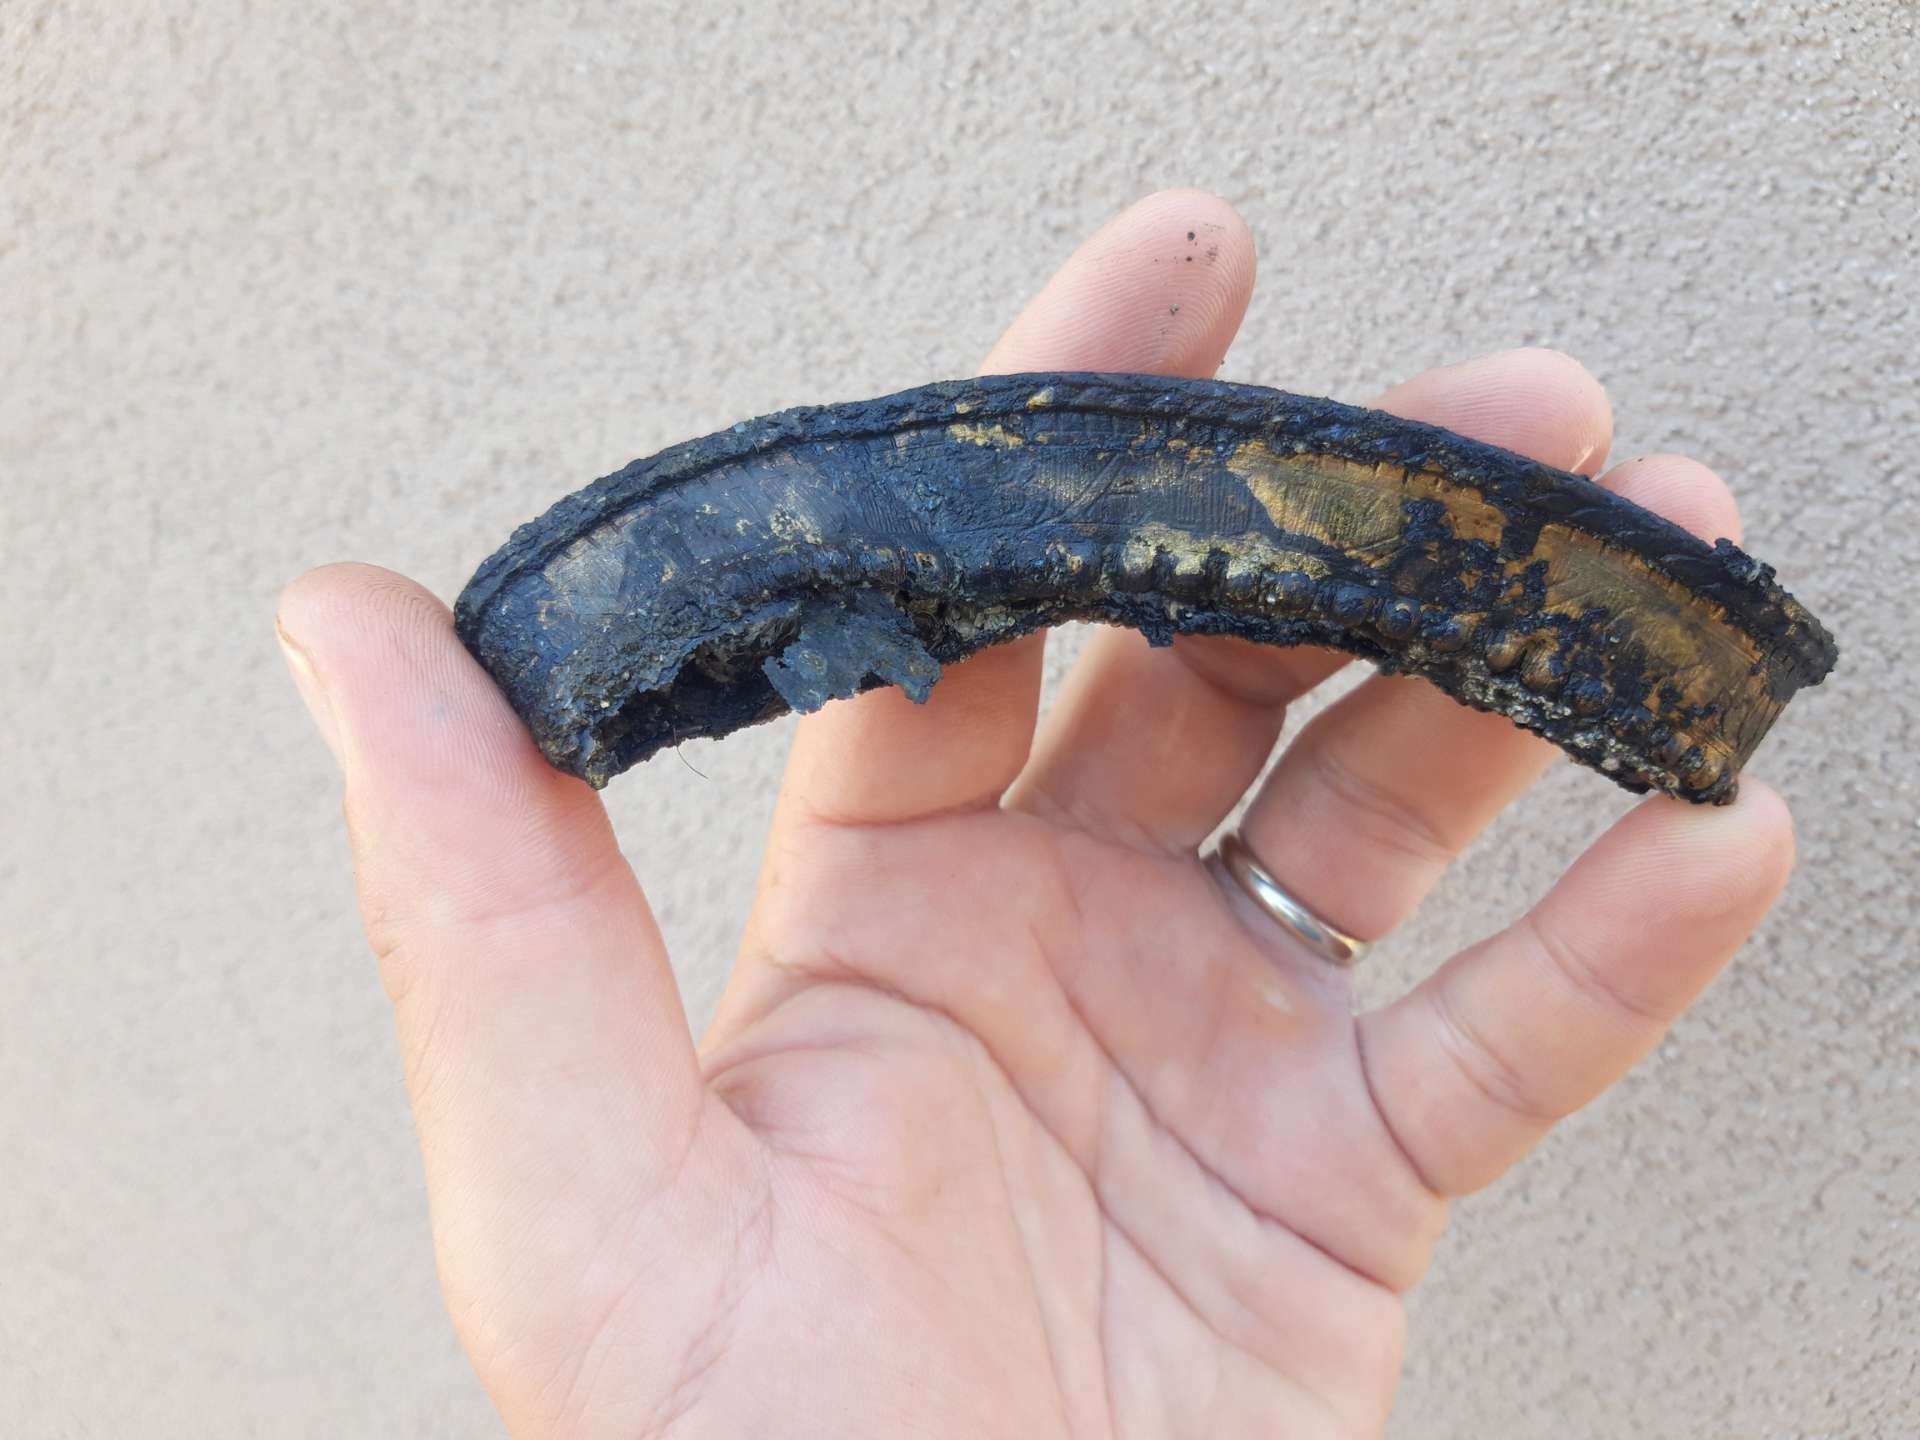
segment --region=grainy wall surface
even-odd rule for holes
[[[284,677],[269,625],[278,586],[310,563],[359,556],[409,571],[447,595],[512,526],[567,488],[663,444],[787,403],[855,397],[963,372],[1078,238],[1143,191],[1197,183],[1234,200],[1261,240],[1263,285],[1222,375],[1359,399],[1419,367],[1522,341],[1574,351],[1611,387],[1622,454],[1684,448],[1732,478],[1752,542],[1842,637],[1842,670],[1795,707],[1756,765],[1796,805],[1804,860],[1784,904],[1728,977],[1635,1076],[1459,1217],[1416,1313],[1396,1438],[1920,1434],[1920,939],[1913,888],[1920,877],[1920,471],[1920,43],[1912,4],[1603,3],[846,5],[541,5],[0,0],[0,982],[0,1430],[11,1436],[480,1436],[498,1429],[442,1318],[386,1004],[355,927],[333,778]],[[722,980],[787,736],[782,725],[648,766],[608,792],[623,840],[655,899],[698,1024]],[[1561,771],[1482,844],[1368,978],[1381,995],[1533,897],[1622,803],[1589,775]]]

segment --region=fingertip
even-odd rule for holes
[[[436,644],[440,633],[451,630],[451,611],[436,596],[413,580],[382,567],[356,562],[336,562],[303,573],[282,590],[276,610],[276,628],[318,662],[351,658],[372,639],[390,646],[402,642]]]
[[[1591,874],[1600,877],[1622,905],[1639,907],[1644,914],[1690,925],[1722,919],[1742,933],[1758,921],[1782,890],[1794,863],[1795,841],[1791,813],[1778,793],[1757,780],[1743,779],[1735,802],[1724,806],[1699,805],[1673,797],[1655,796],[1641,803],[1591,853]]]
[[[403,576],[374,565],[350,561],[325,564],[306,571],[282,588],[277,609],[284,623],[297,630],[299,621],[335,612],[343,599],[382,588],[397,587],[421,588]]]
[[[1251,227],[1231,203],[1215,193],[1195,187],[1175,187],[1151,193],[1121,213],[1111,225],[1119,239],[1130,244],[1151,265],[1157,262],[1177,267],[1174,273],[1184,279],[1191,275],[1209,281],[1214,289],[1251,295],[1257,263],[1257,245]]]
[[[1672,797],[1656,797],[1644,802],[1641,808],[1663,815],[1675,834],[1675,843],[1694,848],[1710,848],[1741,867],[1765,871],[1778,867],[1777,851],[1785,851],[1790,859],[1793,840],[1792,819],[1785,801],[1777,792],[1759,780],[1742,777],[1735,800],[1725,805],[1702,805]]]
[[[1578,359],[1560,350],[1542,347],[1521,347],[1492,358],[1495,363],[1487,368],[1491,376],[1506,375],[1508,385],[1515,390],[1531,389],[1537,423],[1545,424],[1561,437],[1568,451],[1563,468],[1586,474],[1597,473],[1606,458],[1613,439],[1614,415],[1610,399],[1600,380]],[[1489,383],[1490,398],[1496,387]]]
[[[454,633],[451,610],[428,589],[407,577],[378,566],[349,562],[321,566],[295,579],[281,593],[275,623],[291,658],[297,655],[309,672],[334,732],[329,739],[363,805],[375,792],[449,797],[477,788],[503,802],[547,787],[560,776],[548,767],[500,692]]]
[[[1586,367],[1565,352],[1541,347],[1523,347],[1493,353],[1425,372],[1393,388],[1378,402],[1381,409],[1458,432],[1524,454],[1558,468],[1592,475],[1601,467],[1613,439],[1613,411],[1604,388]]]
[[[1206,378],[1218,369],[1251,297],[1256,261],[1252,232],[1237,211],[1222,198],[1198,189],[1171,189],[1150,194],[1115,217],[1078,248],[1020,314],[980,368],[983,374],[1060,369],[1124,371]]]
[[[1698,461],[1680,454],[1654,453],[1623,462],[1600,476],[1600,485],[1669,520],[1709,543],[1723,537],[1739,543],[1743,533],[1738,507],[1731,490],[1716,472]]]
[[[1741,871],[1749,876],[1755,892],[1766,896],[1769,902],[1783,889],[1797,858],[1797,839],[1790,807],[1775,789],[1756,779],[1742,779],[1736,799],[1727,807],[1716,807],[1725,820],[1738,828],[1732,838]]]

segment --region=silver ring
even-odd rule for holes
[[[1318,957],[1341,969],[1351,968],[1369,948],[1369,944],[1340,931],[1288,894],[1259,862],[1237,831],[1223,836],[1216,853],[1222,867],[1254,904],[1278,925]]]

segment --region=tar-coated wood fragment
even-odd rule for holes
[[[1721,803],[1734,796],[1738,772],[1792,695],[1826,676],[1837,656],[1831,636],[1762,566],[1725,540],[1710,545],[1582,478],[1448,432],[1375,412],[1250,386],[1127,375],[1036,374],[935,384],[884,398],[773,414],[638,461],[557,503],[481,566],[455,606],[459,635],[500,684],[552,763],[597,785],[677,741],[716,735],[887,683],[923,700],[946,664],[1042,626],[1079,618],[1130,626],[1163,643],[1180,633],[1229,634],[1264,643],[1330,645],[1430,682],[1463,703],[1504,715],[1626,787]]]

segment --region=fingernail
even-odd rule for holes
[[[275,625],[276,635],[297,690],[306,705],[323,740],[337,763],[341,763],[342,756],[335,719],[324,685],[310,656],[288,632],[276,616]]]

